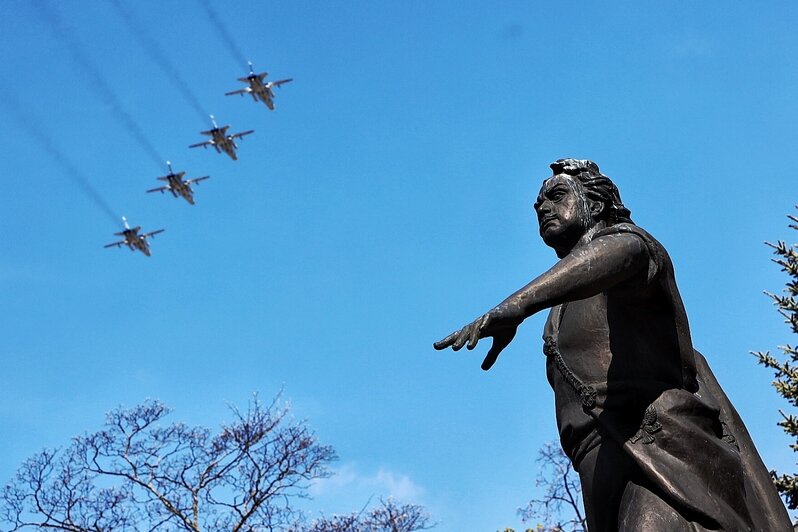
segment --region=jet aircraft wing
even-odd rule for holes
[[[294,79],[291,78],[287,78],[289,79],[285,79],[277,81],[272,82],[272,86],[278,87],[283,84],[290,82]]]
[[[232,95],[239,94],[243,96],[243,95],[248,93],[251,92],[251,88],[244,88],[246,89],[242,89],[229,92],[226,92],[225,95]]]
[[[189,148],[203,147],[206,148],[210,145],[212,145],[215,143],[211,140],[207,140],[209,141],[206,141],[190,145]]]
[[[124,240],[121,241],[105,245],[104,248],[108,248],[116,246],[117,247],[121,247],[121,246],[126,244],[126,241]]]
[[[230,135],[230,138],[241,138],[246,135],[248,135],[255,132],[253,131],[255,130],[250,130],[246,131]]]
[[[163,187],[159,187],[147,190],[146,192],[148,193],[153,192],[162,192],[162,193],[167,190],[170,190],[170,187],[166,186],[161,186]]]
[[[200,181],[205,180],[210,178],[210,176],[201,176],[203,177],[193,178],[185,181],[185,184],[190,185],[196,183]]]
[[[152,237],[157,234],[161,233],[165,231],[165,229],[161,229],[148,233],[140,235],[142,239],[144,239]]]

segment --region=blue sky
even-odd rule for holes
[[[3,371],[0,375],[0,477],[8,479],[24,459],[42,448],[65,445],[71,436],[100,426],[105,411],[155,396],[175,408],[174,419],[216,427],[229,417],[225,403],[244,404],[254,391],[268,399],[283,387],[294,408],[340,456],[335,479],[315,487],[311,507],[329,513],[360,509],[370,496],[391,495],[427,506],[442,531],[487,530],[520,525],[515,510],[535,494],[535,454],[544,441],[556,439],[552,394],[546,382],[540,337],[544,315],[531,317],[489,373],[478,369],[485,352],[434,352],[430,344],[493,306],[553,263],[556,257],[539,239],[531,205],[551,161],[563,157],[592,158],[616,182],[635,220],[664,243],[672,257],[698,349],[704,352],[747,424],[768,467],[793,470],[795,458],[777,423],[782,403],[748,351],[795,341],[761,291],[779,291],[785,281],[762,241],[794,238],[784,218],[798,201],[795,167],[798,79],[798,6],[791,2],[614,3],[560,2],[213,2],[235,45],[223,41],[199,2],[145,1],[125,4],[202,107],[202,114],[132,35],[110,2],[47,2],[77,39],[114,98],[112,102],[30,2],[9,2],[2,24],[2,147],[0,195],[5,243],[0,266]],[[147,230],[167,228],[152,241],[153,257],[103,247],[120,225],[84,193],[65,167],[35,137],[47,137],[116,214]],[[241,55],[274,79],[295,78],[278,91],[274,113],[250,100],[225,95],[247,71]],[[190,176],[212,175],[196,189],[197,205],[145,192],[165,171],[153,152]],[[241,142],[237,163],[210,150],[188,150],[210,123],[203,112],[236,130],[256,129]],[[120,108],[145,132],[143,143],[120,120]]]

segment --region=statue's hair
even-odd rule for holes
[[[558,160],[550,165],[554,175],[566,174],[575,178],[581,183],[586,195],[589,199],[603,203],[605,207],[601,217],[610,225],[621,223],[632,223],[630,210],[623,205],[618,189],[611,179],[601,173],[597,164],[592,161],[568,158]]]

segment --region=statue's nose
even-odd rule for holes
[[[550,212],[550,202],[546,200],[545,200],[535,205],[535,210],[538,216],[539,217],[546,213]]]

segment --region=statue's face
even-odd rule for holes
[[[580,183],[569,175],[558,175],[545,180],[534,206],[538,218],[540,233],[542,238],[546,244],[558,251],[567,253],[579,240],[592,225],[593,221],[587,199]]]

